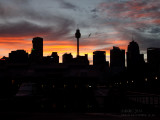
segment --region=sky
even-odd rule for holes
[[[61,58],[64,53],[72,53],[75,58],[76,56],[76,40],[75,35],[76,29],[79,28],[81,32],[80,47],[80,56],[88,53],[90,62],[92,63],[93,55],[93,51],[100,50],[105,50],[107,57],[107,61],[109,61],[109,50],[116,46],[127,51],[127,47],[132,38],[138,43],[141,51],[141,53],[145,54],[145,60],[146,56],[147,48],[152,47],[160,47],[160,1],[158,0],[0,0],[0,57],[4,56],[8,57],[8,53],[14,50],[23,49],[30,53],[32,48],[32,39],[35,37],[42,37],[44,40],[44,56],[51,55],[52,52],[57,52],[60,57],[60,61],[62,61]]]

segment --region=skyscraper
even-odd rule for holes
[[[105,71],[105,75],[107,71],[108,73],[109,69],[109,63],[110,62],[106,61],[106,51],[94,51],[93,54],[93,65],[97,70],[102,72],[103,74]]]
[[[134,70],[141,66],[143,63],[144,65],[144,55],[142,54],[140,54],[139,48],[139,44],[138,46],[137,42],[133,41],[131,42],[130,42],[128,46],[127,57],[127,68],[130,69]]]
[[[58,52],[52,52],[51,59],[51,63],[53,63],[58,64],[59,62],[59,57],[57,53]]]
[[[124,69],[125,67],[125,50],[122,50],[118,47],[113,46],[113,48],[114,49],[110,50],[110,66],[111,68],[115,67],[118,68],[116,67]]]
[[[160,71],[160,48],[148,48],[147,51],[147,63],[149,64],[150,68],[156,72],[158,72],[159,69]]]
[[[104,51],[94,51],[93,54],[93,65],[101,65],[106,64],[106,52]]]
[[[32,41],[33,47],[31,52],[31,56],[30,56],[32,61],[33,61],[37,62],[42,60],[43,56],[43,38],[39,37],[35,37],[35,39],[34,37]]]

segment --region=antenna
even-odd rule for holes
[[[79,29],[79,24],[77,24],[77,29]]]
[[[133,31],[132,34],[132,41],[134,41],[133,36]]]

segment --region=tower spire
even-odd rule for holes
[[[75,37],[76,39],[77,37],[77,58],[79,55],[79,39],[81,36],[81,34],[79,28],[76,30]]]

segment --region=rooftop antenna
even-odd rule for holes
[[[77,23],[77,29],[79,29],[79,25]]]
[[[134,41],[133,35],[133,31],[132,34],[132,41]]]

